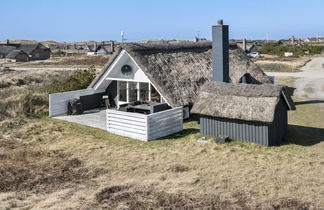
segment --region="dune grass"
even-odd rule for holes
[[[21,107],[9,109],[8,117],[2,116],[0,123],[0,169],[5,169],[6,174],[0,173],[4,188],[0,188],[0,202],[4,208],[55,209],[85,209],[104,208],[113,209],[126,207],[139,209],[147,207],[158,208],[185,207],[192,208],[208,207],[213,208],[219,204],[219,209],[227,208],[264,209],[300,209],[319,208],[324,206],[324,182],[322,174],[324,174],[324,137],[323,104],[319,101],[297,100],[297,111],[289,112],[289,136],[279,147],[267,147],[239,141],[234,141],[227,144],[216,144],[211,137],[207,143],[197,143],[200,137],[198,121],[186,121],[182,132],[155,141],[145,142],[111,134],[103,130],[58,120],[41,115],[23,116]],[[14,81],[9,87],[3,89],[3,96],[10,98],[11,93],[20,92],[23,96],[22,88],[26,88],[26,84],[18,87]],[[278,80],[277,82],[293,84],[293,80]],[[7,106],[5,99],[2,105]]]

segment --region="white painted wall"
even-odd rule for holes
[[[60,115],[66,114],[67,112],[67,107],[68,101],[81,96],[88,95],[96,93],[105,92],[101,90],[87,89],[83,89],[81,90],[71,91],[59,93],[51,94],[49,94],[49,115],[50,117]]]

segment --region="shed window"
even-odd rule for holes
[[[39,58],[40,56],[40,54],[39,53],[35,53],[35,58]]]

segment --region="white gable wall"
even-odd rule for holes
[[[143,71],[140,68],[131,57],[124,49],[115,60],[106,72],[100,79],[93,89],[97,90],[100,89],[105,90],[108,86],[112,80],[130,81],[139,82],[150,82],[150,81]],[[132,67],[132,74],[126,76],[121,73],[121,69],[123,65],[128,65]]]
[[[169,104],[165,99],[163,96],[151,82],[149,79],[142,70],[136,63],[134,59],[124,50],[121,51],[121,52],[115,60],[109,67],[103,76],[102,76],[94,87],[94,90],[105,90],[113,80],[122,81],[142,82],[146,82],[153,85],[156,90],[158,91],[162,98],[162,100]],[[121,69],[123,65],[128,65],[132,67],[132,72],[131,74],[126,76],[121,73]]]

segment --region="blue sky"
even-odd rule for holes
[[[324,0],[316,0],[231,0],[166,0],[162,1],[144,0],[70,0],[0,0],[1,9],[0,18],[0,40],[9,39],[54,40],[59,41],[120,40],[120,32],[123,30],[128,41],[132,41],[152,39],[191,39],[196,36],[199,30],[200,37],[211,38],[211,25],[215,24],[218,19],[224,19],[224,23],[230,25],[230,38],[262,39],[279,39],[288,38],[292,36],[301,37],[324,35]]]

